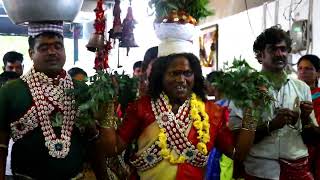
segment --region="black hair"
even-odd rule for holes
[[[147,69],[149,64],[158,57],[158,46],[154,46],[156,47],[152,47],[147,50],[144,56],[144,58],[141,66],[142,68],[142,72],[145,72]]]
[[[315,68],[318,73],[320,70],[320,60],[318,56],[311,54],[306,54],[308,55],[301,56],[298,61],[297,65],[299,65],[301,61],[305,59],[311,62],[312,64]]]
[[[290,38],[289,34],[283,30],[278,26],[274,26],[272,27],[271,27],[262,32],[256,39],[253,45],[253,50],[256,56],[256,58],[260,58],[261,57],[261,53],[265,50],[267,44],[275,45],[275,44],[279,43],[284,40],[287,46],[289,54],[291,51],[291,47],[292,41]]]
[[[206,76],[206,80],[210,82],[216,81],[214,80],[219,77],[224,73],[221,71],[213,71],[211,72]]]
[[[202,75],[201,65],[200,64],[199,60],[196,56],[191,53],[181,53],[177,54],[172,54],[167,56],[159,57],[153,64],[151,72],[149,79],[149,84],[148,88],[149,94],[150,95],[152,99],[158,99],[163,90],[163,84],[162,84],[165,72],[173,60],[179,57],[183,57],[187,59],[194,74],[194,83],[193,92],[203,100],[206,100],[206,98],[204,90],[204,79]]]
[[[6,71],[0,74],[0,87],[2,87],[7,81],[12,80],[19,78],[19,75],[15,72],[10,71]]]
[[[68,74],[73,78],[78,74],[81,74],[87,77],[88,76],[86,72],[82,69],[77,67],[73,67],[75,68],[70,68],[72,69],[68,70]]]
[[[135,70],[137,68],[141,68],[142,64],[142,61],[138,61],[136,62],[135,62],[133,66],[133,70]]]
[[[41,36],[45,36],[52,37],[57,36],[58,38],[63,40],[64,39],[62,35],[56,32],[48,31],[46,31],[38,35],[33,37],[34,36],[29,36],[28,41],[29,45],[29,49],[34,49],[35,43],[36,43],[36,39]]]
[[[5,66],[8,62],[13,63],[17,61],[20,61],[22,64],[23,60],[23,56],[22,54],[15,51],[9,51],[11,52],[7,52],[3,57],[3,63]]]

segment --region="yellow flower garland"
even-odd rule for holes
[[[194,92],[191,96],[190,105],[191,107],[190,111],[191,115],[191,119],[194,119],[193,126],[197,129],[198,135],[197,139],[198,138],[200,142],[197,144],[197,148],[202,154],[207,155],[208,151],[206,145],[210,140],[210,131],[209,133],[210,126],[209,121],[209,117],[205,110],[205,105],[203,101],[199,98],[197,97],[195,93]]]
[[[194,120],[193,125],[197,130],[199,142],[196,147],[202,154],[207,155],[208,151],[206,145],[210,140],[210,136],[209,132],[210,126],[209,121],[209,117],[205,110],[205,106],[204,102],[193,93],[191,96],[190,105],[190,113],[191,119],[193,119]],[[186,159],[187,158],[183,155],[179,155],[179,157],[175,158],[174,156],[168,148],[167,141],[166,130],[163,128],[160,129],[159,138],[159,146],[161,149],[160,153],[163,158],[167,160],[171,163],[173,164],[184,163]],[[168,103],[168,96],[164,96]]]
[[[164,127],[160,129],[159,138],[159,146],[161,149],[160,153],[163,158],[167,160],[172,164],[177,164],[185,162],[186,158],[184,155],[181,155],[177,158],[175,158],[168,147],[167,142],[167,138]]]

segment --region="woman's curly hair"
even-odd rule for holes
[[[204,79],[202,75],[201,65],[200,64],[199,60],[194,54],[190,53],[181,53],[177,54],[173,54],[166,56],[160,57],[154,62],[149,79],[149,83],[148,88],[150,97],[154,99],[160,98],[159,97],[164,88],[162,83],[163,81],[164,75],[169,66],[173,60],[177,58],[182,57],[186,58],[188,60],[193,73],[194,73],[194,85],[192,89],[194,93],[198,96],[203,100],[206,100],[206,96],[204,90]]]

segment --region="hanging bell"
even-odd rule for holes
[[[132,47],[138,47],[137,43],[135,41],[133,30],[135,27],[136,22],[133,17],[132,11],[132,7],[129,7],[128,9],[126,18],[123,21],[123,25],[122,38],[121,36],[119,47],[126,47],[127,49],[127,57],[128,55],[131,46]]]
[[[119,25],[117,25],[113,26],[112,30],[113,28],[113,35],[114,39],[118,39],[121,38],[122,31],[122,27],[120,23]]]
[[[100,49],[103,49],[104,47],[104,36],[103,34],[99,34],[96,33],[92,34],[88,43],[86,46],[89,51],[95,52]]]
[[[122,31],[122,27],[120,15],[121,13],[120,4],[120,0],[115,0],[115,3],[113,11],[114,20],[113,21],[113,28],[112,26],[113,31],[112,34],[114,38],[112,39],[117,39],[121,38]]]
[[[119,47],[138,47],[137,43],[135,41],[134,35],[133,33],[129,33],[123,36],[122,37],[120,42]]]
[[[128,57],[130,49],[132,47],[138,47],[137,43],[135,41],[134,35],[135,34],[131,33],[121,39],[119,46],[120,47],[127,48],[127,54],[126,54]]]
[[[108,32],[109,36],[109,41],[111,42],[113,39],[113,44],[115,44],[115,40],[118,39],[116,35],[115,36],[114,31],[112,27]],[[120,36],[121,38],[121,35]]]

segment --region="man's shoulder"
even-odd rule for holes
[[[0,88],[0,90],[8,91],[10,92],[27,90],[28,89],[27,85],[23,80],[19,78],[20,79],[11,80],[6,83]]]
[[[288,77],[289,80],[296,84],[303,86],[308,86],[305,82],[294,77]]]
[[[303,90],[307,89],[311,89],[310,88],[305,82],[300,80],[296,78],[290,77],[288,77],[289,81],[299,88],[299,89]]]

